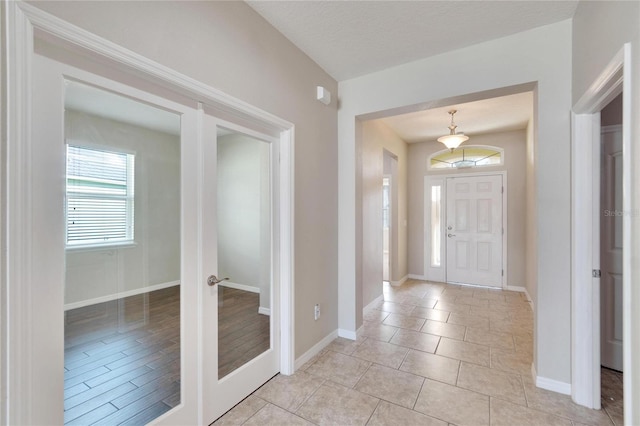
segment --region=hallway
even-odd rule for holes
[[[605,411],[590,410],[574,404],[568,396],[536,388],[531,378],[533,318],[531,308],[523,293],[431,283],[410,280],[398,289],[385,284],[384,300],[365,311],[361,337],[355,342],[339,337],[291,376],[276,376],[216,422],[216,424],[289,424],[448,425],[610,425],[614,424]]]

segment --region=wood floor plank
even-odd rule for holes
[[[109,372],[110,370],[103,366],[94,366],[93,370],[89,369],[81,374],[77,374],[73,376],[68,377],[69,372],[65,373],[64,386],[65,390],[71,387],[84,382],[84,381],[98,376]]]
[[[87,389],[86,391],[67,398],[65,394],[64,405],[64,409],[67,410],[75,406],[83,403],[90,399],[103,394],[119,386],[130,382],[127,376],[119,376],[92,388]],[[133,388],[136,388],[133,384]]]
[[[142,366],[137,368],[130,369],[128,364],[121,368],[117,369],[96,377],[92,379],[85,381],[84,384],[92,388],[100,385],[116,378],[121,377],[127,381],[131,381],[136,378],[152,370],[152,369],[146,366]]]
[[[171,408],[164,404],[161,400],[155,404],[149,407],[135,416],[131,418],[124,422],[120,423],[120,425],[125,426],[137,426],[145,424],[158,417],[168,411]]]
[[[136,388],[134,384],[127,382],[104,393],[100,394],[77,405],[72,408],[65,410],[64,415],[65,423],[75,419],[92,411],[104,404],[109,403],[113,399],[118,397]]]
[[[64,396],[65,398],[69,398],[85,391],[89,389],[90,387],[84,383],[80,383],[78,384],[70,387],[64,391]]]
[[[148,383],[158,378],[163,376],[168,373],[175,373],[180,371],[180,361],[181,360],[177,359],[173,361],[155,369],[150,372],[138,377],[132,381],[137,387],[143,386]]]
[[[65,425],[74,426],[83,426],[90,425],[103,418],[119,410],[111,404],[106,403],[91,411],[68,422],[65,421]]]
[[[111,401],[111,403],[119,409],[121,409],[135,402],[139,402],[142,398],[147,397],[151,394],[158,394],[170,386],[180,377],[175,376],[164,376],[157,379],[133,390]],[[163,399],[169,395],[166,395],[161,398],[157,396],[152,396],[153,402],[156,402]],[[148,405],[139,403],[138,405]]]
[[[67,370],[64,375],[65,382],[77,376],[88,377],[94,377],[96,376],[91,374],[96,370],[102,370],[106,372],[110,370],[101,363],[103,362],[92,362],[94,363],[87,364],[73,370]],[[81,380],[80,382],[77,381],[73,384],[77,384],[85,380]]]
[[[108,363],[127,357],[123,352],[117,349],[112,351],[108,350],[104,351],[92,356],[72,362],[68,363],[65,362],[65,368],[70,371],[77,369],[85,365],[90,364],[100,363],[108,367]]]

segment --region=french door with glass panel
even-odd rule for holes
[[[166,99],[36,54],[33,67],[31,179],[32,259],[32,297],[28,302],[34,350],[31,362],[41,387],[32,389],[33,423],[106,424],[132,423],[203,424],[212,422],[279,371],[279,308],[277,295],[279,279],[278,256],[277,173],[273,163],[279,140],[220,119],[205,106],[182,99]]]
[[[214,117],[214,113],[205,107],[202,113],[202,155],[209,167],[204,168],[202,200],[202,240],[203,276],[218,270],[218,275],[207,275],[208,286],[204,292],[202,326],[205,345],[203,354],[217,355],[217,364],[204,359],[203,364],[204,417],[209,422],[215,420],[280,371],[279,299],[273,295],[279,292],[279,269],[273,265],[279,265],[277,239],[273,237],[279,233],[279,224],[273,207],[278,197],[275,183],[278,178],[273,158],[279,143],[277,139]]]

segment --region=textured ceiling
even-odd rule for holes
[[[533,92],[522,93],[461,104],[415,112],[380,119],[392,129],[402,139],[409,143],[413,143],[434,140],[448,133],[448,126],[450,122],[449,110],[456,109],[455,122],[458,126],[457,131],[464,133],[471,138],[468,143],[472,144],[474,135],[512,130],[525,129],[533,113]]]
[[[419,1],[247,1],[248,4],[338,81],[352,78],[441,53],[571,18],[577,6],[577,0],[543,1]]]

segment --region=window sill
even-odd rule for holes
[[[71,246],[66,246],[65,248],[66,252],[74,252],[97,251],[104,251],[133,248],[137,246],[136,242],[128,241],[130,242],[122,242],[107,244],[98,244]]]

